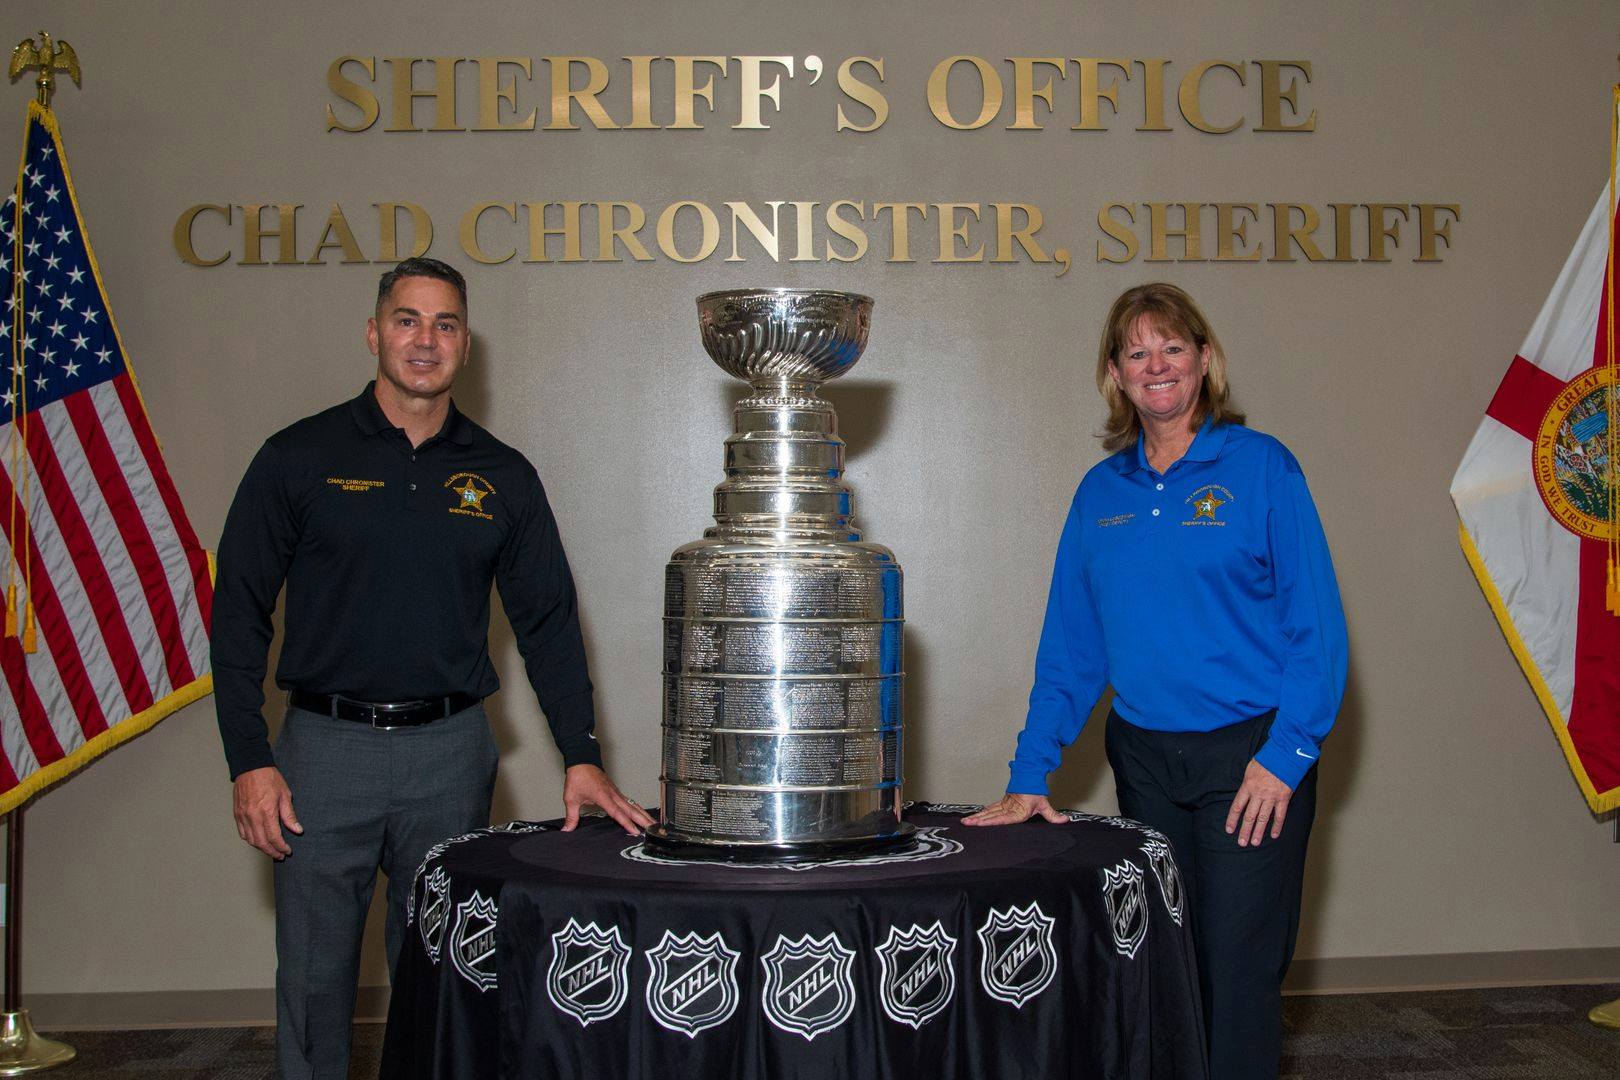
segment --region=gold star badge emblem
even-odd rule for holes
[[[1223,505],[1225,501],[1215,497],[1213,493],[1207,493],[1195,503],[1195,519],[1204,518],[1215,519],[1217,509]]]
[[[476,487],[470,478],[463,482],[463,486],[451,489],[458,492],[461,497],[461,505],[475,510],[482,511],[482,500],[489,492]]]

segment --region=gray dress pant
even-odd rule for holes
[[[438,841],[488,825],[498,754],[485,711],[478,705],[438,722],[390,731],[290,708],[274,748],[276,763],[291,790],[294,811],[304,830],[302,836],[283,830],[293,854],[275,864],[278,1070],[282,1080],[346,1080],[363,930],[380,867],[389,879],[385,943],[391,972],[404,940],[406,899],[426,850]]]

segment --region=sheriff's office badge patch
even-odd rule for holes
[[[854,1012],[855,992],[851,969],[855,953],[844,946],[833,931],[820,938],[811,938],[808,933],[792,942],[780,934],[773,949],[760,959],[764,971],[763,1008],[769,1022],[781,1030],[801,1035],[808,1041],[841,1025]]]
[[[1160,894],[1166,911],[1177,926],[1182,925],[1184,905],[1184,893],[1178,867],[1167,843],[1157,840],[1150,840],[1143,845],[1143,851],[1158,882]]]
[[[442,866],[436,868],[421,881],[423,896],[420,907],[419,933],[425,950],[431,962],[437,963],[450,912],[449,901],[450,882]]]
[[[453,966],[458,973],[482,992],[493,988],[497,985],[496,964],[496,942],[497,906],[494,900],[484,898],[476,889],[469,898],[457,906],[449,951]]]
[[[1225,526],[1227,521],[1220,519],[1221,508],[1236,500],[1231,492],[1220,485],[1205,485],[1197,490],[1184,501],[1192,507],[1192,516],[1181,523],[1185,525]]]
[[[695,1038],[699,1032],[723,1023],[733,1015],[739,1002],[736,968],[740,953],[728,947],[718,932],[703,937],[694,932],[678,936],[666,929],[659,944],[645,954],[650,968],[646,992],[647,1007],[656,1022],[665,1028]]]
[[[1612,364],[1593,368],[1569,382],[1553,400],[1541,422],[1532,450],[1535,483],[1551,515],[1567,530],[1582,537],[1612,542],[1615,532],[1610,520],[1610,501],[1615,465],[1609,454],[1609,410],[1616,394],[1617,370]]]
[[[489,520],[493,520],[492,506],[486,500],[497,494],[492,484],[480,475],[468,472],[457,472],[445,481],[443,487],[454,493],[454,501],[449,508],[449,513]]]
[[[886,941],[875,949],[880,965],[880,1002],[886,1014],[894,1021],[906,1024],[917,1030],[946,1008],[954,995],[955,981],[953,962],[957,941],[946,933],[938,920],[929,927],[914,925],[903,933],[891,925]]]
[[[1109,918],[1111,933],[1118,953],[1133,959],[1146,934],[1148,914],[1145,898],[1145,883],[1142,869],[1129,860],[1102,871],[1102,891]]]
[[[624,1005],[628,992],[628,966],[631,950],[624,942],[617,925],[604,930],[593,923],[581,924],[571,916],[565,927],[551,936],[552,956],[547,975],[547,993],[554,1005],[580,1022],[582,1026],[612,1017]]]
[[[1037,902],[1033,901],[1024,908],[1012,907],[1005,910],[993,908],[977,932],[981,955],[980,973],[982,986],[990,996],[1019,1008],[1046,989],[1056,975],[1057,959],[1052,935],[1055,919],[1046,915]]]

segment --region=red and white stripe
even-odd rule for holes
[[[15,638],[0,643],[0,690],[22,723],[0,729],[0,791],[189,684],[208,671],[207,621],[212,597],[205,554],[196,543],[129,378],[122,376],[48,405],[27,417],[28,533],[22,536],[22,515],[0,517],[19,589],[25,579],[20,557],[25,540],[33,549],[30,576],[41,648],[26,655]],[[0,488],[0,507],[9,507],[22,477],[13,473],[11,424],[0,426]]]

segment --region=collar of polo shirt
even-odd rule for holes
[[[375,380],[369,382],[363,391],[350,402],[351,411],[357,425],[365,435],[375,435],[387,430],[399,430],[386,417],[375,397]],[[452,400],[444,423],[436,437],[464,446],[470,445],[473,439],[471,428]]]
[[[1206,418],[1188,449],[1178,461],[1201,462],[1215,461],[1223,447],[1228,435],[1228,425],[1214,423],[1213,418]],[[1140,432],[1133,453],[1115,454],[1112,459],[1118,472],[1122,475],[1128,475],[1137,471],[1151,469],[1146,459],[1144,437]]]

